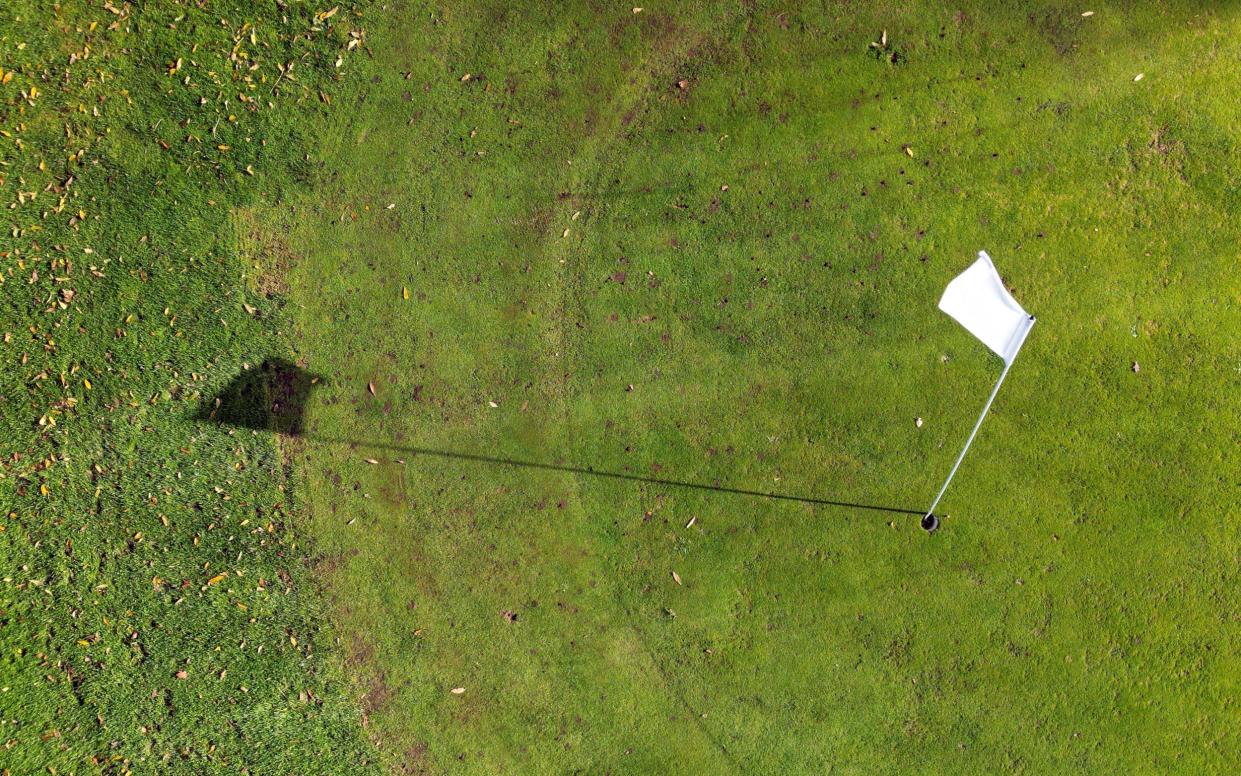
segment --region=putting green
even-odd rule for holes
[[[326,581],[372,732],[392,767],[492,771],[980,771],[1219,770],[1236,749],[1236,639],[1239,297],[1235,69],[1239,22],[1232,10],[945,7],[909,3],[873,8],[706,5],[672,8],[394,5],[321,133],[313,195],[276,213],[300,257],[289,274],[300,356],[326,377],[295,455],[318,543],[332,560]],[[950,515],[932,538],[910,516],[739,494],[734,489],[919,510],[940,485],[1001,364],[934,306],[942,287],[984,247],[1022,303],[1040,319],[942,509]]]

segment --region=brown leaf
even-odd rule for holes
[[[371,395],[376,395],[376,388],[375,383],[372,381],[368,383],[368,390]]]
[[[678,573],[675,570],[671,572],[672,577],[676,583],[676,584],[681,585],[682,581]]]

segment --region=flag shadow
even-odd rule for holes
[[[923,516],[926,511],[888,506],[827,499],[806,496],[668,479],[568,465],[419,447],[320,436],[315,434],[303,434],[303,438],[315,442],[390,451],[413,456],[426,456],[485,464],[559,472],[594,477],[735,495],[809,504],[899,514]]]

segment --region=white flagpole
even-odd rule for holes
[[[999,390],[1015,359],[1016,355],[1036,320],[1031,316],[1011,359],[1006,360],[1005,366],[983,408],[981,413],[946,479],[930,507],[924,516],[924,520],[933,517],[933,513],[956,473],[994,401]]]

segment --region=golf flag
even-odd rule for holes
[[[1022,344],[1033,322],[1032,318],[1006,290],[988,254],[980,250],[978,259],[967,269],[949,283],[939,302],[939,308],[956,320],[1002,358],[1010,365]]]
[[[939,303],[939,308],[956,320],[1004,360],[1005,365],[980,415],[944,483],[921,521],[927,531],[934,531],[939,523],[934,511],[960,466],[1020,349],[1036,319],[1027,313],[1005,288],[988,254],[981,250],[976,261],[948,284]]]

